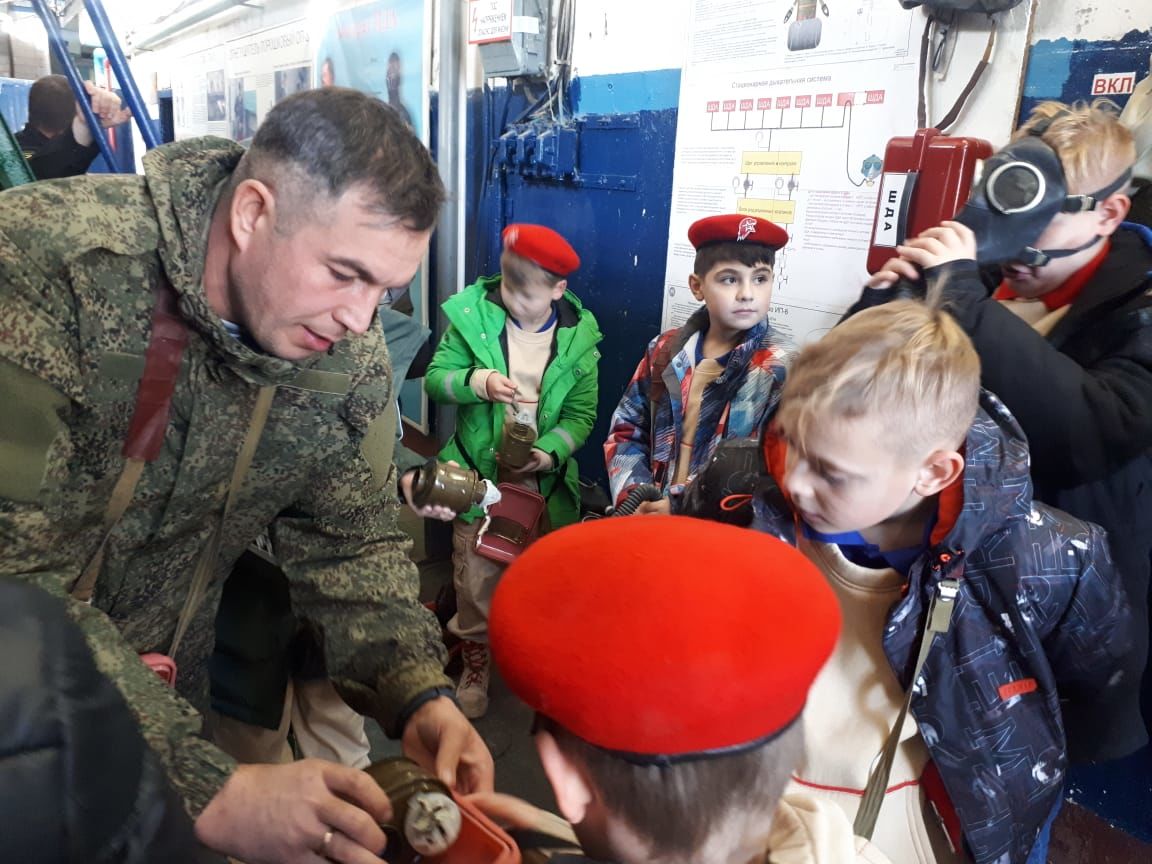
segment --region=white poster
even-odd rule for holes
[[[224,47],[214,47],[183,57],[172,74],[174,136],[178,139],[210,134],[228,135],[226,85],[226,66],[227,52]]]
[[[695,0],[690,13],[688,62],[682,75],[662,328],[680,326],[698,306],[687,286],[695,252],[687,240],[688,225],[704,216],[737,211],[769,219],[785,227],[791,240],[777,255],[771,322],[785,336],[802,343],[825,333],[858,295],[867,276],[865,266],[887,140],[915,131],[920,18],[890,0],[859,0],[852,4],[814,0]]]
[[[312,87],[312,57],[309,25],[302,20],[242,36],[227,43],[228,66],[227,98],[229,109],[229,126],[228,137],[241,142],[249,141],[262,120],[274,104],[289,95]]]

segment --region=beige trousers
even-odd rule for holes
[[[470,523],[457,519],[453,521],[453,578],[457,602],[457,611],[445,628],[460,639],[487,643],[488,617],[493,593],[506,566],[476,553],[476,538],[484,522],[482,517]],[[513,483],[535,492],[539,492],[539,484],[535,474],[507,479],[501,478],[501,482]]]
[[[369,744],[365,730],[363,717],[354,711],[340,698],[328,678],[303,681],[289,681],[285,696],[284,710],[279,727],[273,731],[212,712],[210,723],[213,741],[223,750],[241,763],[287,763],[293,761],[294,755],[288,741],[290,728],[303,758],[317,758],[363,769],[369,764]]]

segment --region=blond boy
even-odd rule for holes
[[[504,231],[500,274],[482,278],[445,302],[442,308],[451,325],[440,342],[426,373],[425,387],[432,400],[457,405],[456,429],[439,456],[476,470],[485,478],[516,483],[537,490],[547,501],[547,522],[554,528],[576,521],[579,515],[578,471],[572,456],[589,435],[596,416],[600,330],[593,315],[568,288],[568,276],[579,267],[580,257],[560,234],[542,225],[510,224]],[[464,671],[456,693],[462,712],[473,719],[487,711],[490,662],[487,645],[487,616],[491,595],[505,567],[476,553],[476,539],[483,522],[479,507],[454,515],[453,560],[457,610],[447,629],[463,640]],[[499,465],[497,455],[507,430],[514,420],[525,420],[538,433],[528,462],[521,466]]]
[[[1090,700],[1105,691],[1129,643],[1127,605],[1110,561],[1103,530],[1032,500],[1026,439],[1002,403],[979,387],[980,365],[970,341],[950,314],[916,301],[902,300],[860,313],[799,354],[791,368],[776,418],[762,445],[767,470],[753,498],[753,527],[794,543],[822,568],[841,602],[846,626],[833,657],[813,687],[806,718],[807,758],[795,776],[796,785],[839,802],[865,837],[871,833],[864,795],[880,806],[873,839],[884,854],[899,862],[970,860],[982,864],[1044,861],[1049,821],[1059,807],[1067,759],[1059,699]],[[887,743],[891,774],[872,770]],[[902,710],[908,689],[913,688],[908,723]],[[927,653],[921,671],[915,670],[922,643]]]
[[[1111,759],[1131,752],[1148,742],[1148,708],[1141,718],[1141,679],[1148,653],[1147,602],[1152,550],[1152,361],[1152,230],[1124,221],[1131,205],[1127,193],[1136,152],[1130,131],[1120,122],[1114,104],[1100,99],[1092,104],[1041,103],[1009,145],[985,163],[982,182],[956,222],[946,222],[899,248],[900,255],[872,280],[857,308],[885,302],[898,293],[889,287],[899,278],[918,280],[943,291],[944,302],[973,342],[982,364],[984,386],[1001,397],[1029,440],[1036,497],[1108,530],[1113,556],[1132,604],[1134,644],[1119,687],[1088,712],[1064,712],[1071,754],[1081,760]],[[1152,705],[1145,682],[1143,701]]]

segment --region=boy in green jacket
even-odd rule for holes
[[[602,337],[594,317],[567,288],[567,276],[579,266],[579,256],[559,233],[540,225],[513,224],[504,229],[500,276],[482,278],[442,305],[450,324],[425,375],[425,387],[432,400],[458,405],[455,433],[440,452],[440,458],[473,468],[493,482],[513,482],[540,492],[546,499],[548,524],[552,529],[577,521],[579,514],[578,472],[571,454],[586,441],[596,417],[599,350],[595,347]],[[505,567],[475,553],[476,538],[482,522],[480,509],[475,508],[454,520],[454,581],[459,609],[448,625],[448,630],[463,640],[464,671],[456,693],[461,709],[468,718],[482,717],[488,706],[489,655],[487,643],[487,618],[492,593]],[[516,470],[497,463],[506,428],[516,419],[531,422],[538,435],[526,465]]]

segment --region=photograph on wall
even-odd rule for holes
[[[428,90],[430,79],[431,4],[421,0],[391,0],[350,5],[317,19],[313,29],[317,36],[312,62],[316,75],[316,85],[349,87],[370,93],[392,106],[427,145]],[[392,292],[384,300],[385,305],[408,312],[418,321],[426,324],[428,320],[426,262],[406,291]],[[407,381],[400,389],[400,402],[403,415],[414,426],[426,432],[428,428],[427,399],[419,381]]]
[[[221,46],[186,54],[172,70],[173,117],[175,137],[179,139],[204,135],[229,135],[227,71],[227,53]]]
[[[228,70],[233,82],[242,82],[239,99],[234,91],[230,101],[231,137],[242,142],[249,140],[264,117],[276,102],[293,93],[310,88],[312,78],[310,36],[307,20],[297,20],[286,24],[253,32],[227,42]]]
[[[223,69],[209,71],[207,78],[206,107],[207,121],[212,122],[221,122],[226,120],[227,112],[224,81],[225,81],[225,73]]]

